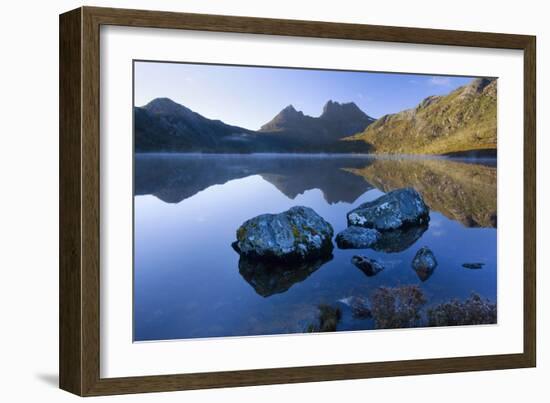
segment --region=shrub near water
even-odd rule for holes
[[[396,329],[401,328],[467,325],[494,324],[497,320],[497,305],[473,292],[468,299],[462,301],[455,299],[442,303],[431,308],[425,309],[426,298],[420,287],[416,285],[407,285],[396,287],[378,287],[368,299],[356,296],[347,298],[345,302],[351,308],[353,317],[360,320],[372,318],[374,322],[374,329]],[[336,331],[342,316],[341,308],[321,303],[318,307],[318,323],[309,325],[305,332],[329,332]]]
[[[341,312],[339,308],[330,306],[330,305],[321,304],[319,307],[320,315],[319,319],[320,323],[320,332],[326,332],[335,331],[338,323],[341,318]]]
[[[429,309],[427,313],[429,326],[447,326],[468,325],[493,324],[497,322],[497,309],[496,304],[491,303],[486,299],[482,299],[478,294],[472,293],[470,297],[463,302],[455,300],[438,305],[433,308]]]
[[[414,285],[409,285],[395,288],[389,287],[379,287],[373,294],[370,299],[372,316],[375,323],[375,328],[380,329],[403,328],[407,328],[420,326],[421,317],[420,312],[422,307],[426,302],[425,296],[419,287]]]

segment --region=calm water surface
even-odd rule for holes
[[[373,328],[372,321],[353,318],[341,300],[351,296],[367,296],[379,286],[419,285],[427,296],[428,306],[455,298],[464,299],[474,291],[496,303],[496,257],[496,160],[475,161],[439,159],[375,159],[363,156],[217,155],[138,154],[135,158],[135,196],[134,337],[136,341],[291,333],[302,332],[315,320],[319,303],[339,304],[344,312],[338,330],[360,330]],[[262,213],[278,213],[296,205],[309,206],[333,225],[336,233],[346,228],[346,213],[362,203],[374,199],[391,190],[409,186],[420,192],[431,210],[429,226],[425,232],[413,233],[389,253],[366,250],[334,250],[333,258],[319,267],[306,267],[295,273],[277,276],[239,263],[239,256],[231,247],[237,228],[246,220]],[[432,275],[427,277],[418,274],[410,267],[414,255],[421,246],[428,246],[435,254],[439,264]],[[364,254],[381,262],[387,269],[369,278],[349,261],[354,254]],[[485,262],[483,269],[473,270],[461,267],[466,262]]]

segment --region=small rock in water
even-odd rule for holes
[[[368,248],[375,244],[379,240],[381,236],[380,232],[375,229],[354,226],[350,226],[336,235],[336,242],[337,246],[342,249],[357,249]]]
[[[300,206],[296,206],[284,212],[277,214],[263,214],[250,219],[243,223],[237,230],[237,240],[232,244],[235,250],[242,256],[246,256],[251,258],[284,261],[305,261],[331,255],[333,248],[332,240],[333,230],[331,224],[326,221],[311,208]]]
[[[369,277],[373,276],[377,274],[385,268],[381,264],[373,259],[371,259],[365,256],[356,255],[352,257],[351,262],[357,267],[366,275]]]
[[[392,191],[384,195],[373,201],[367,202],[348,212],[347,216],[348,226],[359,226],[376,229],[382,231],[392,230],[408,226],[426,224],[429,220],[429,209],[418,192],[412,188],[405,188]]]
[[[432,275],[437,265],[437,261],[432,251],[427,247],[423,247],[419,250],[418,250],[412,262],[412,267],[416,272],[421,281],[425,281]]]
[[[465,263],[461,265],[463,266],[462,267],[470,269],[482,269],[484,265],[484,263]]]

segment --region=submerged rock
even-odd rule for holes
[[[462,263],[462,267],[469,269],[482,269],[485,264],[483,263],[464,263],[463,265]]]
[[[373,259],[371,259],[365,256],[356,255],[352,257],[351,262],[357,267],[366,275],[369,277],[373,276],[377,274],[385,268],[380,264],[380,263]]]
[[[418,250],[412,262],[412,267],[416,272],[421,281],[426,281],[432,275],[434,271],[437,266],[437,261],[432,251],[427,247],[423,247],[419,250]]]
[[[355,226],[351,226],[338,233],[335,240],[338,247],[342,249],[359,249],[368,248],[381,239],[381,233],[375,229]]]
[[[352,210],[347,215],[348,226],[359,226],[376,229],[382,231],[393,230],[409,226],[425,224],[429,221],[429,209],[418,192],[412,188],[405,188],[392,191],[384,195],[373,201],[367,202]]]
[[[258,295],[265,297],[285,292],[295,284],[303,281],[327,262],[332,259],[332,254],[322,258],[300,262],[296,261],[292,262],[284,262],[260,260],[241,256],[238,263],[240,275],[251,285]]]
[[[233,244],[234,249],[242,256],[256,259],[286,261],[305,261],[330,255],[333,249],[332,239],[333,231],[331,224],[326,221],[311,208],[300,206],[296,206],[284,212],[277,214],[263,214],[246,221],[237,229],[237,240]]]

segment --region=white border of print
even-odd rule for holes
[[[100,276],[100,377],[118,377],[351,363],[516,353],[523,352],[523,57],[522,51],[305,38],[106,26],[102,26],[100,34],[101,63],[100,112],[101,137],[100,228],[101,237]],[[280,66],[498,77],[498,215],[498,325],[465,327],[345,332],[331,334],[291,335],[181,340],[166,342],[132,343],[132,336],[132,93],[132,59]]]

